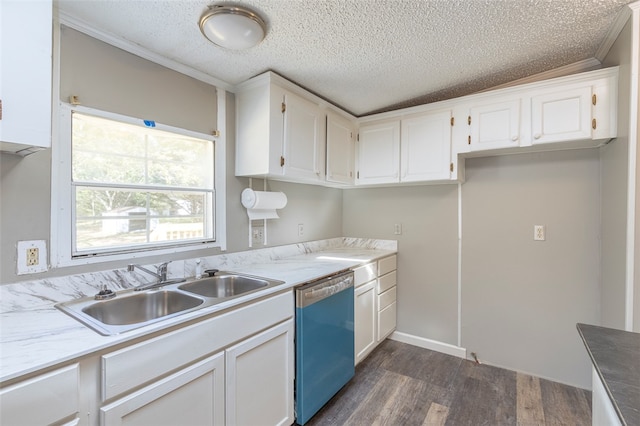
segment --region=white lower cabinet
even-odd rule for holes
[[[224,364],[224,353],[219,353],[177,372],[144,388],[101,408],[101,424],[107,425],[224,425],[225,389]]]
[[[605,425],[610,426],[620,426],[621,422],[599,376],[594,367],[592,367],[592,426],[601,426]]]
[[[51,424],[62,425],[74,425],[79,424],[79,367],[77,363],[23,381],[7,387],[0,390],[0,424],[13,426],[23,425],[27,426]]]
[[[226,385],[227,389],[226,410],[226,424],[230,426],[235,425],[291,425],[294,421],[293,393],[294,375],[294,320],[289,320],[246,340],[226,350]]]
[[[397,259],[395,254],[374,262],[358,267],[354,269],[355,303],[354,319],[355,349],[355,363],[357,364],[361,361],[380,343],[396,329],[396,269]]]
[[[372,351],[376,344],[377,312],[376,305],[376,279],[360,286],[355,289],[355,308],[354,312],[355,332],[355,363],[357,364],[363,359]]]

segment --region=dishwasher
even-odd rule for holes
[[[354,343],[354,304],[353,271],[344,272],[302,285],[295,290],[296,308],[295,340],[296,354],[295,403],[297,424],[303,425],[321,408],[353,377],[355,372]]]

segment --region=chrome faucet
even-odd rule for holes
[[[167,280],[167,276],[168,262],[164,262],[159,265],[156,272],[154,272],[138,264],[131,264],[127,265],[127,272],[133,272],[136,268],[141,270],[152,276],[156,277],[158,281],[154,283],[140,285],[134,288],[135,291],[140,291],[162,286],[168,284],[180,282],[184,281],[184,279],[172,280]]]

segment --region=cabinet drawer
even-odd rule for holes
[[[378,310],[380,311],[384,309],[392,303],[396,302],[396,286],[393,287],[386,291],[378,295]]]
[[[376,278],[377,274],[377,266],[375,262],[368,264],[353,269],[354,273],[354,287],[357,287],[372,280]]]
[[[294,305],[292,292],[287,292],[228,312],[207,320],[102,356],[102,401],[107,400],[177,369],[202,357],[206,356],[250,335],[270,327],[293,316]]]
[[[382,259],[378,260],[378,268],[377,275],[379,276],[384,275],[392,271],[397,269],[397,255],[393,255]]]
[[[392,287],[396,286],[397,282],[396,271],[392,271],[392,272],[380,277],[378,280],[378,295],[386,291]]]
[[[79,412],[79,368],[77,363],[24,381],[0,390],[0,425],[40,425],[58,423],[62,420],[69,418]]]
[[[378,336],[377,340],[378,342],[384,339],[395,330],[396,326],[396,302],[393,303],[378,313]]]

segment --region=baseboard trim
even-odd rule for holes
[[[389,337],[389,339],[408,344],[443,353],[465,359],[466,357],[466,349],[464,348],[449,344],[401,332],[395,331]]]

